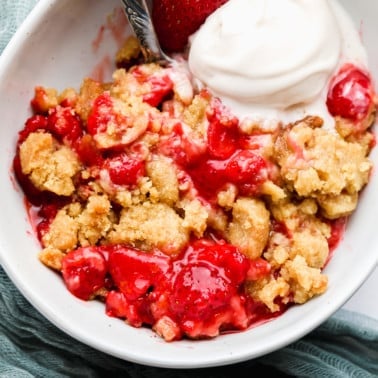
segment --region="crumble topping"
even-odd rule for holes
[[[30,134],[20,147],[20,157],[23,173],[28,176],[35,187],[42,191],[44,190],[49,191],[58,195],[69,196],[74,193],[75,187],[73,180],[74,176],[80,171],[81,164],[76,155],[71,149],[66,146],[57,144],[51,134],[45,133],[40,133],[36,132]]]

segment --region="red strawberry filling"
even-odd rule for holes
[[[239,121],[218,99],[214,99],[211,109],[207,115],[209,122],[207,133],[207,140],[209,153],[211,157],[218,159],[227,159],[236,151],[238,144],[239,132],[238,127]]]
[[[69,291],[80,299],[87,300],[94,296],[97,291],[105,286],[105,279],[107,270],[105,258],[101,252],[101,249],[96,247],[87,247],[85,248],[78,249],[73,252],[66,255],[62,262],[62,271],[63,277]]]
[[[223,329],[245,329],[250,323],[252,315],[248,309],[252,307],[244,292],[244,283],[252,268],[254,277],[261,277],[270,273],[269,265],[260,263],[254,264],[238,251],[236,247],[226,244],[199,240],[190,244],[178,258],[173,259],[157,251],[149,253],[133,248],[119,245],[111,247],[93,247],[81,248],[68,253],[63,260],[63,276],[68,289],[76,296],[82,299],[89,299],[100,289],[106,287],[107,277],[114,284],[106,297],[106,311],[108,315],[127,319],[135,327],[144,324],[155,325],[162,319],[170,319],[171,329],[174,335],[173,339],[179,339],[185,334],[191,337],[212,337]],[[264,319],[269,316],[265,313],[260,315]]]
[[[262,183],[267,180],[268,174],[267,162],[260,156],[251,151],[245,150],[237,150],[229,159],[221,160],[211,159],[205,156],[195,165],[187,168],[196,188],[203,197],[210,200],[214,199],[217,193],[231,183],[237,186],[241,194],[248,195],[258,194],[259,188]]]
[[[163,100],[163,99],[171,94],[173,87],[173,83],[170,78],[167,74],[161,75],[156,74],[150,75],[142,70],[140,66],[139,66],[132,70],[133,76],[137,79],[140,84],[148,83],[148,91],[143,96],[143,101],[151,105],[152,106],[157,107]]]
[[[116,156],[108,159],[104,161],[103,168],[108,172],[110,180],[117,185],[122,185],[131,186],[136,185],[138,178],[143,177],[145,169],[144,168],[144,162],[138,158],[129,156],[126,154],[120,154]]]
[[[334,77],[329,90],[327,100],[328,111],[334,116],[339,116],[356,122],[366,117],[373,105],[373,101],[374,93],[371,81],[369,75],[353,65],[349,64],[342,67],[338,74]]]

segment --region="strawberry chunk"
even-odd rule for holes
[[[188,167],[193,166],[197,162],[205,155],[207,147],[206,148],[206,143],[202,143],[202,141],[185,132],[181,123],[177,123],[170,134],[161,138],[159,145],[159,152],[167,156],[172,157],[177,164],[182,167]]]
[[[187,250],[182,260],[175,261],[173,265],[174,274],[172,284],[172,293],[169,297],[172,311],[184,331],[191,336],[211,336],[219,332],[219,328],[235,321],[234,325],[238,328],[240,318],[247,318],[243,307],[237,310],[231,306],[240,300],[239,294],[249,268],[249,261],[234,246],[226,244],[217,244],[199,240],[192,244]]]
[[[164,293],[171,265],[169,257],[158,252],[152,253],[147,253],[130,247],[116,246],[109,256],[109,271],[118,291],[109,292],[106,301],[106,310],[108,315],[126,318],[132,326],[140,327],[143,323],[153,325],[156,319],[153,314],[153,308],[155,308],[155,312],[159,312],[157,308],[160,296]]]
[[[173,83],[168,74],[164,73],[160,71],[156,73],[149,73],[144,71],[143,66],[139,66],[132,70],[133,75],[137,80],[142,85],[147,83],[147,88],[146,93],[143,94],[143,101],[156,108],[163,100],[165,98],[171,94],[173,89]]]
[[[73,109],[68,107],[57,106],[49,111],[48,120],[48,128],[57,138],[66,142],[71,145],[75,144],[82,135],[83,133],[81,123],[79,116],[75,113]]]
[[[129,305],[124,294],[118,291],[113,290],[108,293],[106,297],[106,314],[109,316],[113,317],[126,318],[130,317]]]
[[[95,293],[106,285],[107,265],[104,256],[97,247],[84,247],[70,252],[63,258],[62,265],[62,274],[66,285],[69,291],[78,298],[85,300],[91,299]]]
[[[158,77],[160,76],[152,76],[148,82],[151,88],[149,92],[143,95],[143,101],[156,108],[163,100],[167,96],[171,93],[173,88],[173,84],[168,75]]]
[[[214,198],[219,190],[223,189],[227,183],[235,184],[242,194],[250,194],[257,193],[260,186],[268,177],[268,171],[267,164],[264,158],[254,152],[246,150],[237,150],[229,159],[223,160],[209,159],[205,158],[193,167],[188,168],[188,172],[201,195],[208,199]]]
[[[34,112],[38,114],[46,114],[50,109],[54,107],[58,104],[58,100],[56,90],[51,88],[45,88],[41,86],[37,86],[34,91],[34,96],[31,101],[31,106]]]
[[[104,160],[100,150],[98,149],[96,144],[93,138],[90,134],[86,134],[78,139],[74,146],[74,148],[80,159],[83,164],[89,166],[101,166]]]
[[[202,262],[185,266],[180,269],[174,282],[174,288],[170,301],[172,309],[177,317],[183,322],[190,320],[192,321],[197,320],[204,321],[208,320],[217,312],[228,304],[231,297],[234,292],[234,289],[228,277],[223,274],[214,266],[210,264],[206,264]]]
[[[224,269],[225,275],[236,284],[242,283],[245,278],[246,274],[250,267],[250,262],[235,246],[228,244],[216,244],[204,241],[205,240],[200,240],[193,243],[191,247],[188,249],[187,258],[189,263],[192,259],[200,261],[205,261],[217,267]]]
[[[155,287],[162,284],[165,275],[168,271],[170,267],[170,261],[168,256],[158,253],[151,254],[129,247],[118,246],[109,256],[109,271],[116,285],[128,300],[134,300],[145,295]]]
[[[144,175],[145,171],[145,166],[143,161],[135,157],[129,156],[126,154],[121,154],[114,157],[107,159],[104,163],[103,167],[108,171],[110,179],[114,184],[119,185],[136,185],[138,179]]]
[[[238,118],[231,114],[231,112],[221,103],[219,99],[214,99],[211,110],[206,114],[209,122],[207,133],[208,149],[211,157],[219,159],[227,159],[236,151],[238,144],[238,139],[239,135],[238,128],[239,123]]]
[[[235,153],[232,157],[227,163],[226,169],[226,173],[229,178],[231,182],[238,184],[239,183],[252,183],[250,182],[258,183],[265,179],[264,171],[266,167],[266,163],[264,159],[259,155],[251,151],[246,150],[242,150]]]
[[[109,93],[105,92],[95,99],[92,110],[88,117],[87,124],[88,130],[91,135],[95,135],[98,133],[106,132],[109,123],[115,120],[115,115],[113,111],[113,103]]]
[[[39,130],[47,130],[48,128],[48,121],[46,116],[40,115],[35,115],[31,117],[26,120],[24,127],[19,133],[18,138],[18,145],[22,144],[27,138],[29,134],[35,132]]]
[[[106,301],[106,314],[109,316],[122,318],[127,320],[129,324],[135,327],[140,327],[144,324],[150,324],[150,325],[154,323],[154,319],[151,314],[149,301],[144,298],[139,298],[134,301],[129,301],[126,296],[123,292],[115,291],[111,291],[107,294]]]
[[[269,275],[271,271],[271,266],[265,259],[261,258],[258,258],[250,262],[250,266],[249,269],[247,273],[247,276],[249,280],[258,280],[263,278]]]
[[[229,182],[226,175],[226,167],[227,161],[222,160],[208,159],[204,158],[200,162],[193,167],[187,169],[189,174],[193,181],[196,188],[203,197],[207,199],[213,199],[216,195],[219,190],[220,190]]]
[[[228,0],[204,0],[200,1],[192,0],[184,0],[180,1],[172,0],[156,0],[153,2],[152,17],[154,26],[162,48],[168,52],[181,51],[185,48],[188,42],[188,37],[196,31],[203,24],[207,17]]]
[[[361,121],[367,116],[372,108],[374,100],[374,93],[370,77],[367,73],[356,67],[354,65],[348,64],[341,68],[341,69],[332,81],[327,97],[327,106],[330,113],[334,116],[338,116],[355,121]]]

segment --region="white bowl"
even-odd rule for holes
[[[119,6],[119,0],[92,1],[88,0],[41,0],[5,50],[0,60],[0,111],[1,117],[0,136],[1,156],[0,167],[1,197],[0,234],[0,262],[13,281],[29,301],[45,316],[58,327],[75,338],[99,350],[123,359],[152,366],[183,368],[216,366],[238,362],[260,356],[283,347],[305,335],[326,320],[351,297],[375,267],[378,259],[378,234],[374,217],[378,214],[377,175],[375,169],[372,175],[371,182],[362,194],[358,209],[349,221],[345,237],[326,269],[329,280],[329,289],[325,294],[301,306],[294,307],[275,320],[243,332],[224,335],[212,340],[200,341],[183,340],[178,342],[166,343],[149,330],[132,328],[118,319],[106,317],[103,304],[95,302],[84,302],[71,295],[57,275],[41,264],[37,258],[39,246],[28,220],[23,201],[23,196],[16,184],[11,168],[17,134],[30,114],[29,103],[36,84],[62,89],[68,86],[77,87],[83,78],[101,65],[109,76],[111,67],[107,66],[105,56],[112,56],[117,48],[111,33],[104,31],[96,52],[93,44],[99,31],[114,8]],[[376,47],[378,2],[345,0],[341,2],[352,15],[361,32],[364,42],[368,50],[373,74],[378,80],[378,51]],[[378,164],[377,147],[370,156]]]

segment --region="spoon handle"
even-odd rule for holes
[[[124,5],[125,13],[134,32],[139,41],[146,62],[157,62],[161,64],[166,64],[171,60],[161,49],[153,26],[148,6],[146,0],[121,0]]]

